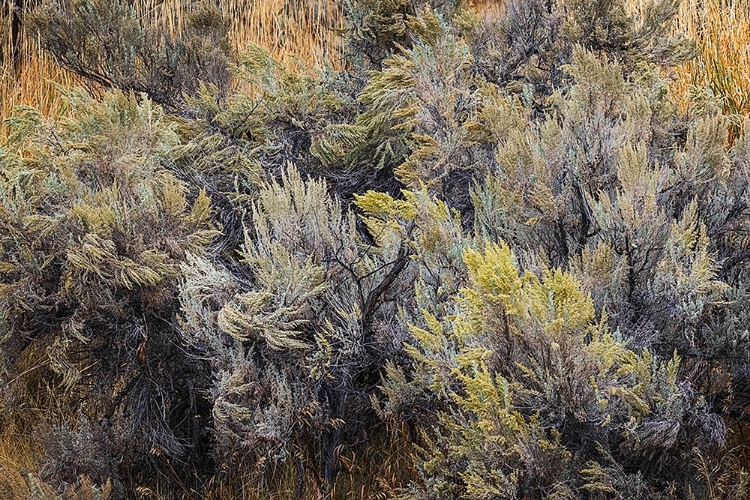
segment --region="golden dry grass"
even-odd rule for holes
[[[19,63],[15,67],[9,60],[4,64],[0,65],[0,120],[9,116],[13,107],[21,105],[30,105],[38,108],[48,115],[58,115],[64,104],[54,86],[58,84],[69,88],[75,80],[74,75],[58,66],[40,47],[36,40],[32,37],[25,37],[19,48]],[[12,45],[10,24],[11,20],[10,16],[0,14],[0,33],[2,37],[0,41],[0,51],[5,54],[12,54]]]
[[[333,490],[329,492],[331,500],[383,500],[396,497],[397,493],[417,477],[417,472],[414,468],[412,458],[414,450],[404,425],[398,425],[392,422],[384,429],[379,429],[372,435],[367,447],[361,446],[356,449],[342,448],[340,457],[341,467]],[[289,462],[273,472],[274,479],[268,484],[261,484],[256,481],[244,481],[236,476],[229,484],[222,484],[218,481],[213,481],[203,493],[208,500],[296,500],[300,498],[297,488],[297,463]],[[308,470],[303,481],[304,486],[302,498],[322,498],[325,494],[320,485]]]
[[[724,109],[727,113],[750,115],[750,0],[709,0],[702,2],[691,0],[682,3],[677,23],[677,30],[688,34],[697,41],[699,54],[697,58],[678,69],[678,76],[674,85],[675,93],[683,98],[689,96],[693,88],[710,90],[723,100]]]
[[[22,472],[36,470],[37,464],[35,458],[37,454],[33,444],[29,439],[13,427],[4,428],[0,437],[0,498],[11,500],[21,500],[23,493],[29,493]]]
[[[685,34],[697,43],[698,57],[674,70],[675,80],[672,86],[673,94],[684,110],[696,92],[709,91],[720,100],[726,114],[750,116],[750,0],[682,0],[673,32]],[[503,0],[470,0],[470,4],[484,11],[497,12]],[[641,12],[651,0],[627,0],[628,7],[635,13]]]
[[[0,484],[0,498],[4,500],[24,500],[29,498],[29,488],[25,477],[29,473],[36,473],[39,469],[39,459],[42,454],[41,436],[33,431],[37,423],[45,418],[46,409],[66,404],[50,387],[50,381],[54,380],[47,361],[45,348],[39,344],[32,344],[21,353],[17,366],[18,374],[7,382],[6,392],[8,400],[0,401],[4,406],[0,406]]]
[[[708,90],[723,101],[724,109],[728,114],[750,115],[750,0],[683,0],[679,10],[674,31],[678,33],[684,33],[696,42],[698,57],[675,70],[676,79],[672,87],[675,96],[684,107],[694,93]],[[646,4],[648,0],[627,0],[632,10],[638,11]]]
[[[230,0],[219,4],[230,24],[230,37],[236,51],[240,52],[251,42],[267,49],[271,55],[281,61],[300,60],[309,65],[321,66],[327,63],[341,68],[344,47],[341,32],[343,27],[342,2],[335,0]],[[186,0],[141,0],[137,5],[139,13],[151,22],[173,34],[181,31],[186,15]]]

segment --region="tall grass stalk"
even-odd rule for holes
[[[708,89],[720,98],[727,114],[750,115],[750,0],[706,0],[701,2],[686,0],[681,5],[675,29],[697,40],[700,56],[676,70],[673,90],[678,100],[685,104],[696,89]],[[284,62],[300,61],[309,66],[332,65],[335,69],[343,66],[344,45],[341,33],[343,26],[343,0],[227,0],[219,3],[231,24],[231,37],[235,50],[241,52],[250,42],[266,47],[273,56]],[[77,80],[74,76],[59,67],[42,51],[34,38],[26,35],[20,47],[19,63],[14,70],[7,57],[0,69],[0,117],[7,117],[14,106],[25,104],[37,106],[48,114],[57,114],[63,105],[54,83],[67,87]],[[138,0],[135,5],[141,16],[173,35],[183,28],[187,12],[197,2],[189,0]],[[5,54],[11,53],[10,14],[0,14],[0,44]],[[478,9],[491,13],[499,10],[503,0],[472,0],[468,3]],[[634,12],[643,7],[646,0],[628,0]]]
[[[673,93],[684,109],[696,92],[710,92],[721,102],[725,112],[730,115],[750,115],[750,0],[682,0],[676,22],[675,31],[687,35],[696,42],[698,53],[696,58],[677,68],[674,73]],[[634,12],[640,11],[649,0],[628,0],[629,5]]]
[[[18,45],[17,64],[12,62],[13,44],[11,37],[11,15],[0,11],[0,52],[6,55],[0,67],[0,137],[4,132],[3,119],[9,117],[13,108],[20,105],[28,105],[36,107],[49,116],[54,116],[60,113],[64,105],[56,86],[70,87],[77,79],[74,75],[57,65],[52,58],[42,50],[36,38],[24,33],[23,42]]]
[[[250,42],[267,48],[272,56],[284,62],[299,60],[308,65],[320,66],[327,64],[340,68],[343,63],[343,3],[339,0],[226,0],[218,3],[230,24],[230,37],[236,51],[241,53]],[[141,0],[136,3],[138,14],[173,35],[183,29],[190,7],[199,3],[182,0]]]
[[[689,34],[697,41],[700,56],[680,68],[674,86],[676,95],[688,97],[696,90],[707,90],[720,99],[724,112],[737,118],[750,115],[750,0],[712,0],[703,2],[683,1],[678,19],[678,29]]]

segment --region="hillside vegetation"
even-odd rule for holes
[[[0,499],[484,499],[749,499],[750,319],[750,161],[748,64],[740,42],[749,40],[746,3],[601,0],[519,0],[471,5],[457,0],[357,0],[245,4],[73,0],[29,3],[4,17],[12,37],[3,47],[3,122],[0,143]]]

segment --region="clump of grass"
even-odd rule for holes
[[[40,422],[44,420],[48,408],[65,406],[66,402],[52,387],[56,382],[56,377],[52,374],[45,356],[45,348],[40,344],[32,344],[21,352],[16,366],[17,374],[8,381],[3,397],[0,401],[0,498],[11,500],[30,498],[30,485],[29,480],[40,469],[40,460],[43,453],[43,443],[38,431]]]
[[[698,42],[699,57],[677,69],[673,89],[678,100],[685,104],[696,89],[708,89],[722,101],[726,113],[736,115],[750,115],[750,0],[707,0],[703,2],[683,1],[675,29],[689,35]],[[231,41],[239,53],[251,42],[267,48],[273,57],[283,62],[302,61],[307,67],[329,64],[336,68],[343,67],[344,42],[341,34],[343,27],[343,2],[339,0],[232,0],[220,4],[231,24]],[[60,68],[38,45],[33,37],[25,36],[16,68],[6,60],[0,70],[0,117],[7,117],[13,107],[22,104],[34,105],[49,115],[58,114],[64,105],[55,84],[67,87],[77,82],[75,76]],[[184,0],[139,0],[135,5],[142,16],[173,34],[182,29],[189,6]],[[5,34],[0,41],[4,53],[10,53],[12,45],[9,13],[0,14],[0,33]],[[470,0],[469,5],[484,11],[498,11],[503,0]],[[637,9],[642,6],[643,0],[629,0],[630,8]]]
[[[13,60],[14,42],[11,37],[12,32],[11,27],[12,18],[9,12],[0,11],[0,31],[3,35],[0,41],[0,53],[7,55],[0,65],[0,137],[4,132],[3,119],[9,117],[13,108],[20,105],[28,105],[36,107],[49,116],[58,116],[64,108],[64,102],[57,86],[70,87],[78,80],[74,75],[57,65],[51,57],[43,51],[34,37],[24,33],[23,42],[17,45],[17,60],[15,65]]]
[[[500,12],[503,0],[469,0],[469,6],[480,11],[491,14],[497,14]]]
[[[385,428],[374,429],[372,435],[363,436],[363,442],[353,447],[340,447],[339,452],[341,468],[332,489],[327,493],[313,471],[300,467],[298,460],[292,459],[281,465],[276,465],[268,469],[265,479],[259,481],[225,472],[223,480],[216,476],[204,486],[201,495],[208,500],[296,500],[302,498],[329,498],[333,500],[384,500],[397,497],[399,492],[418,477],[412,460],[414,451],[406,424],[399,424],[392,420]],[[241,465],[237,470],[246,470]]]
[[[750,0],[707,0],[703,2],[683,1],[678,18],[677,29],[689,34],[698,44],[699,56],[678,69],[674,87],[675,93],[684,102],[697,91],[710,92],[721,104],[725,113],[735,118],[732,128],[732,136],[739,134],[740,116],[750,116]]]
[[[418,476],[414,467],[413,458],[414,449],[408,434],[407,424],[390,421],[385,430],[380,430],[378,435],[372,436],[372,441],[360,450],[342,450],[341,459],[343,467],[334,490],[334,497],[349,500],[387,499],[397,496],[398,491]],[[339,491],[349,493],[346,495],[336,495]]]
[[[24,493],[28,493],[27,485],[23,475],[25,471],[31,471],[36,470],[38,466],[36,458],[35,446],[26,434],[22,432],[14,424],[4,427],[0,436],[0,498],[11,500],[22,499]]]
[[[241,53],[250,44],[256,44],[266,48],[273,57],[280,61],[300,60],[308,66],[322,66],[327,64],[340,69],[343,64],[344,43],[342,35],[343,23],[343,2],[339,0],[229,0],[219,5],[230,24],[230,38],[236,51]],[[181,31],[187,18],[186,10],[190,8],[188,3],[183,0],[141,0],[135,4],[140,15],[164,29],[172,35]]]
[[[683,0],[676,18],[675,31],[686,34],[697,43],[698,57],[675,69],[673,88],[675,99],[684,107],[697,92],[709,92],[722,103],[725,113],[732,115],[750,115],[750,0],[707,0],[701,1]],[[637,11],[642,8],[646,0],[629,0],[629,5],[632,10]]]

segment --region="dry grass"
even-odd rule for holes
[[[750,0],[683,0],[676,29],[689,35],[698,41],[700,57],[678,69],[673,89],[678,99],[685,103],[696,88],[709,89],[721,98],[727,113],[750,115]],[[300,61],[309,66],[331,65],[336,68],[342,68],[344,47],[341,32],[343,26],[341,0],[230,0],[220,3],[231,24],[231,36],[235,49],[239,52],[249,43],[256,43],[268,49],[273,56],[284,62]],[[0,117],[7,117],[14,106],[25,104],[36,106],[49,115],[56,115],[63,106],[54,83],[67,87],[76,81],[74,76],[58,67],[39,47],[35,40],[27,38],[21,47],[20,64],[15,71],[8,63],[0,69]],[[179,31],[185,18],[185,11],[192,2],[183,0],[140,0],[137,5],[142,15],[171,33]],[[10,17],[0,15],[0,43],[8,54],[10,47]],[[470,4],[479,9],[493,11],[499,9],[502,0],[470,0]],[[636,9],[646,0],[629,0],[630,6]]]
[[[673,94],[684,109],[696,93],[709,91],[721,101],[724,111],[730,115],[750,115],[750,0],[682,0],[674,31],[686,34],[697,43],[698,57],[676,69],[675,73],[676,78],[672,86]],[[648,0],[628,0],[630,7],[637,12]]]
[[[320,66],[327,64],[340,68],[343,63],[343,40],[341,33],[343,27],[342,2],[335,0],[229,0],[221,3],[221,8],[230,23],[230,37],[236,51],[240,52],[251,42],[266,48],[275,58],[285,62],[298,59],[311,66]],[[190,3],[183,0],[141,0],[137,5],[140,14],[173,35],[182,29]]]
[[[28,493],[27,485],[22,472],[36,470],[38,465],[35,459],[37,452],[29,437],[10,426],[3,429],[0,435],[0,498],[11,500],[22,499],[24,493]]]
[[[500,12],[502,3],[502,0],[468,0],[468,5],[473,8],[485,12],[492,14],[496,14]]]
[[[361,445],[354,449],[346,447],[342,448],[340,457],[341,467],[333,490],[328,492],[330,500],[384,500],[395,497],[400,490],[416,479],[417,473],[413,466],[412,455],[414,451],[405,427],[392,422],[384,429],[377,429],[368,442],[367,446]],[[245,480],[241,477],[230,478],[228,484],[222,484],[217,480],[212,481],[202,493],[207,500],[297,500],[301,498],[323,498],[325,494],[316,480],[308,470],[303,480],[304,485],[302,497],[299,496],[297,465],[293,460],[273,471],[273,479],[267,483],[255,480]]]
[[[64,105],[55,85],[70,87],[76,80],[75,76],[55,64],[51,57],[44,52],[34,38],[25,37],[23,42],[19,47],[19,63],[14,67],[12,63],[6,60],[5,64],[0,65],[0,121],[9,116],[13,107],[21,105],[30,105],[38,108],[48,115],[54,116],[60,113]],[[10,24],[11,20],[10,16],[0,13],[0,32],[3,36],[0,40],[1,53],[6,54],[12,54],[12,45]],[[1,137],[3,128],[0,122],[0,135]]]
[[[750,116],[750,0],[682,0],[674,31],[683,34],[696,41],[699,56],[674,70],[675,80],[672,86],[673,94],[684,110],[694,94],[708,90],[721,101],[725,114]],[[498,12],[502,0],[470,0],[471,4],[484,11]],[[651,0],[626,0],[632,12],[640,12]]]
[[[0,403],[0,498],[10,500],[26,500],[29,496],[29,486],[26,480],[27,473],[36,473],[39,468],[39,459],[43,452],[37,425],[45,416],[47,408],[54,408],[66,404],[49,386],[55,379],[50,370],[45,356],[46,350],[41,344],[32,344],[20,354],[17,366],[18,374],[7,382],[4,398]]]
[[[678,30],[687,33],[698,42],[699,57],[680,68],[674,87],[676,94],[684,98],[690,95],[693,88],[710,90],[723,101],[724,111],[730,114],[750,115],[750,0],[710,0],[705,2],[689,1],[683,2],[678,19]]]

